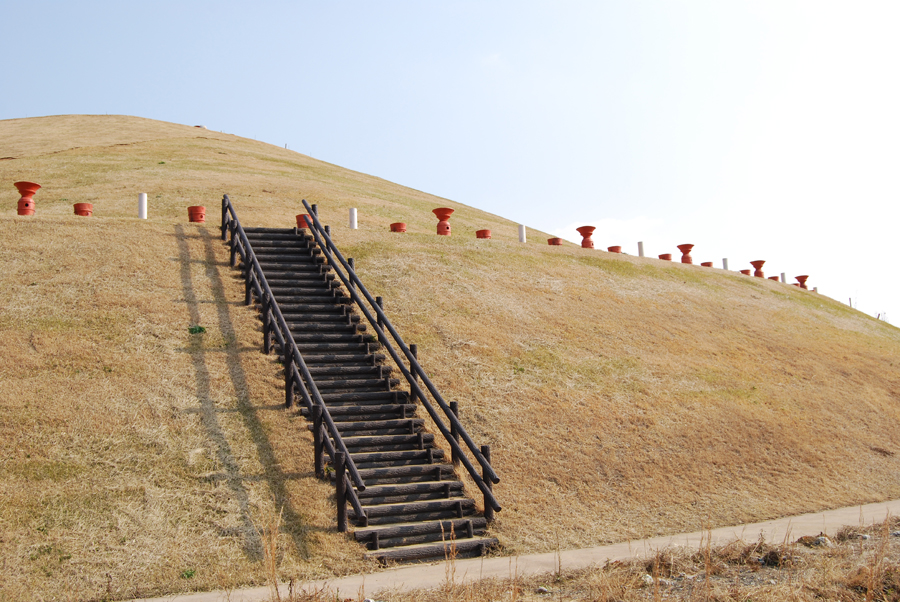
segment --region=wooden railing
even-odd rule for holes
[[[227,194],[222,198],[222,213],[221,232],[222,240],[226,240],[230,232],[230,265],[236,267],[238,254],[244,265],[245,289],[245,304],[251,304],[254,294],[260,303],[263,322],[263,351],[267,354],[271,352],[273,335],[281,347],[284,359],[285,385],[285,406],[292,407],[295,389],[300,392],[303,403],[308,409],[313,420],[316,474],[321,478],[325,477],[323,450],[330,456],[336,475],[338,529],[342,532],[347,531],[346,507],[347,501],[354,507],[359,526],[367,526],[367,516],[360,503],[356,491],[364,491],[366,487],[326,406],[290,331],[289,327],[268,284],[247,236],[236,215],[233,204]]]
[[[420,401],[450,446],[454,464],[461,463],[484,496],[485,518],[490,522],[493,518],[493,512],[502,510],[492,491],[492,485],[500,481],[490,462],[490,448],[486,446],[478,447],[458,419],[455,402],[447,403],[419,364],[415,345],[407,346],[382,309],[381,297],[373,297],[356,274],[352,259],[346,260],[332,240],[329,226],[322,226],[317,214],[317,206],[302,200],[303,204],[313,221],[311,231],[325,258],[377,335],[379,341],[397,365],[409,384],[412,397]],[[481,467],[482,471],[480,476],[460,445],[460,438]],[[444,414],[450,426],[445,423],[426,395],[425,389]],[[395,342],[409,363],[408,368],[390,340]],[[418,379],[422,380],[425,390],[420,386]]]

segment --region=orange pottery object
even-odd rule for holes
[[[761,270],[766,260],[756,260],[749,263],[754,267],[755,271],[753,275],[760,278],[764,278],[764,272]]]
[[[307,214],[297,214],[296,217],[297,228],[305,228],[312,229],[313,222],[311,217]]]
[[[682,252],[681,263],[686,264],[692,264],[693,262],[690,252],[695,245],[691,244],[683,244],[676,247]]]
[[[439,221],[437,225],[437,235],[450,236],[451,234],[451,227],[448,220],[455,210],[448,208],[438,208],[431,211],[435,214]]]
[[[611,246],[606,250],[611,253],[621,253],[622,251],[622,247],[620,246]]]
[[[402,222],[399,222],[390,224],[390,232],[402,233],[406,232],[407,224]]]
[[[667,261],[672,261],[672,254],[670,253],[664,253],[666,254],[661,254],[657,257],[662,260]]]
[[[806,284],[806,282],[809,277],[808,275],[802,275],[800,276],[796,276],[795,278],[798,282],[799,283],[799,287],[805,290],[809,290]]]
[[[743,270],[739,270],[741,274],[749,276],[750,274],[751,276],[751,270],[749,269],[741,269]]]
[[[13,183],[21,195],[17,207],[17,211],[18,215],[29,216],[34,214],[35,210],[35,203],[32,196],[41,188],[41,185],[31,182],[21,181]]]
[[[480,230],[476,231],[476,237],[480,239],[491,239],[491,230],[487,229],[483,229],[485,230]]]
[[[768,277],[768,279],[773,281],[777,281],[779,280],[779,276],[770,276],[772,277]]]
[[[88,217],[92,215],[93,209],[93,205],[90,203],[74,203],[74,211],[75,215]]]
[[[556,237],[552,238],[548,238],[548,245],[553,246],[561,246],[562,244],[562,238]]]
[[[189,206],[188,211],[189,221],[195,223],[205,223],[205,214],[206,210],[204,206]]]
[[[713,262],[702,262],[701,265],[703,267],[713,267]]]
[[[594,247],[594,243],[591,237],[593,232],[595,231],[596,227],[592,226],[583,226],[576,229],[583,238],[581,242],[581,247],[593,249]]]

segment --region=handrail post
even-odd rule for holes
[[[345,454],[339,451],[335,453],[336,493],[338,531],[343,533],[347,531],[346,493]]]
[[[291,367],[293,362],[288,357],[288,350],[283,346],[282,351],[284,358],[285,388],[285,407],[289,409],[294,406],[294,386],[295,384]]]
[[[329,225],[325,225],[324,228],[326,234],[330,237],[331,233],[331,230]]]
[[[221,226],[220,231],[222,241],[226,240],[226,224],[228,195],[224,195],[222,199],[221,206]]]
[[[237,263],[237,251],[236,242],[234,234],[234,226],[233,223],[229,229],[231,238],[230,239],[230,255],[229,259],[231,268],[236,267]]]
[[[484,497],[484,517],[487,523],[492,523],[494,519],[494,510],[486,495]],[[482,445],[480,449],[489,466],[491,461],[491,451],[489,445]],[[483,466],[483,480],[488,490],[492,492],[492,482],[490,478],[487,469]]]
[[[317,204],[312,204],[311,207],[311,211],[314,215],[318,216],[317,209]]]
[[[376,299],[376,304],[382,311],[377,313],[376,322],[379,328],[383,328],[383,321],[381,315],[383,312],[383,298],[379,296]]]
[[[270,316],[268,300],[264,296],[262,302],[263,324],[263,353],[268,356],[272,350],[272,333],[273,325]]]
[[[247,269],[247,276],[245,280],[245,305],[249,306],[252,302],[252,290],[251,279],[253,276],[251,269],[245,265]],[[246,265],[246,259],[245,262]]]
[[[412,356],[417,360],[419,355],[417,355],[418,349],[417,344],[410,344],[409,347]],[[417,373],[413,369],[412,362],[410,362],[410,371],[413,381],[416,382],[418,381],[418,377]],[[419,398],[415,391],[411,385],[410,397],[413,403]]]
[[[455,423],[451,422],[450,429],[452,438],[459,444],[459,434]],[[450,401],[449,404],[451,410],[458,420],[459,415],[458,406],[458,401]],[[452,464],[458,467],[460,459],[455,448],[451,450]]]
[[[349,258],[348,260],[349,268],[350,266],[350,270],[355,276],[355,263],[353,258]],[[350,288],[355,289],[355,283],[352,277],[349,280],[350,284]]]
[[[314,465],[316,478],[325,479],[324,460],[323,453],[324,449],[322,417],[322,409],[318,406],[313,406],[312,410],[314,441]]]

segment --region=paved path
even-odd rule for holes
[[[520,575],[556,572],[559,561],[564,569],[576,569],[604,563],[608,561],[646,555],[670,545],[699,546],[706,533],[696,532],[583,549],[511,557],[465,559],[455,561],[455,582],[460,583],[491,577],[505,578]],[[900,500],[859,506],[732,527],[716,529],[711,532],[713,542],[724,542],[739,538],[756,540],[761,532],[767,541],[780,543],[787,538],[793,540],[804,535],[816,535],[823,531],[833,535],[841,526],[867,524],[884,520],[887,514],[900,515]],[[304,583],[304,588],[308,590],[324,589],[354,599],[361,594],[370,597],[385,590],[403,590],[438,587],[447,579],[445,562],[399,567],[365,575],[359,575]],[[176,595],[144,600],[136,602],[269,602],[273,593],[267,586],[240,590]],[[288,587],[282,584],[281,593],[286,597]]]

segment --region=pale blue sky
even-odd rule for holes
[[[767,273],[807,274],[822,293],[900,322],[900,286],[888,277],[900,209],[897,167],[900,156],[900,3],[798,1],[434,2],[53,2],[0,0],[6,35],[0,62],[0,119],[71,113],[126,114],[189,124],[262,140],[468,204],[577,241],[577,225],[598,224],[597,246],[619,244],[633,254],[640,239],[650,255],[673,251],[676,243],[695,243],[695,262],[728,258],[732,270],[765,258]]]

